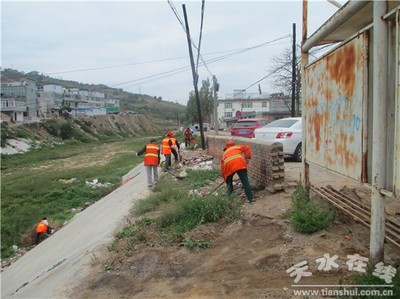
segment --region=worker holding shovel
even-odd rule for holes
[[[223,154],[221,160],[221,169],[222,175],[227,185],[229,195],[233,192],[233,176],[237,173],[243,185],[246,196],[250,203],[255,203],[252,190],[249,181],[247,173],[247,162],[251,157],[251,150],[250,146],[246,145],[237,145],[232,141],[228,141],[225,146]]]

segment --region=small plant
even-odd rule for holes
[[[186,238],[183,244],[184,246],[184,247],[198,251],[202,249],[208,248],[210,245],[210,240],[198,240],[191,238]]]
[[[148,217],[146,217],[142,218],[138,223],[138,226],[142,227],[147,226],[153,223],[153,219]]]
[[[322,204],[314,199],[309,198],[303,186],[299,186],[293,194],[292,199],[292,211],[287,214],[288,219],[289,219],[296,230],[300,232],[309,234],[325,229],[334,218],[335,216],[335,211],[331,207],[327,207]]]
[[[375,294],[377,295],[363,296],[353,296],[352,299],[371,298],[400,298],[400,267],[397,267],[396,275],[392,279],[388,285],[393,285],[393,287],[389,286],[386,288],[378,287],[374,288],[369,286],[378,286],[385,285],[385,280],[382,279],[372,274],[375,269],[369,264],[366,273],[356,273],[354,279],[356,285],[365,285],[368,289],[369,294]],[[384,295],[383,293],[384,292],[388,295]]]
[[[218,178],[221,176],[220,171],[219,169],[205,170],[192,170],[188,169],[187,171],[188,175],[185,179],[186,182],[190,188],[198,188],[203,186],[207,184],[207,182],[213,182]]]
[[[104,264],[103,267],[104,271],[108,271],[112,270],[112,265],[108,264]]]

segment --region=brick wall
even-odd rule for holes
[[[284,166],[284,157],[282,143],[274,143],[272,144],[268,142],[239,137],[235,137],[234,141],[238,144],[250,145],[252,152],[252,158],[248,165],[248,173],[250,182],[253,188],[265,187],[272,191],[275,191],[284,189],[284,181],[285,177]],[[216,157],[221,158],[226,141],[231,137],[227,136],[207,136],[207,148],[208,154]]]

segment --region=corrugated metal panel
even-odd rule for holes
[[[373,22],[373,1],[366,1],[352,0],[343,5],[333,16],[308,38],[310,40],[314,40],[315,43],[309,44],[309,49],[319,44],[324,44],[336,41],[343,41],[364,28]],[[392,1],[387,1],[388,11],[395,9],[400,5],[400,0],[390,0]],[[341,16],[349,13],[349,11],[356,6],[358,10],[352,14],[349,14],[345,20],[341,20]],[[314,39],[315,36],[321,36],[321,38],[317,40]]]
[[[366,106],[366,75],[368,71],[367,58],[368,33],[364,32],[306,68],[306,83],[307,95],[305,100],[306,142],[306,149],[305,158],[310,162],[327,168],[354,179],[361,181],[363,169],[363,162],[365,154],[363,143],[363,117]]]

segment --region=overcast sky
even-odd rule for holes
[[[186,105],[189,92],[194,89],[187,41],[183,26],[185,26],[182,4],[185,4],[190,31],[194,43],[198,48],[200,31],[202,1],[196,1],[14,1],[1,0],[1,67],[27,72],[36,71],[54,77],[86,83],[102,84],[136,93],[143,93]],[[283,1],[216,1],[206,0],[205,5],[200,51],[207,67],[199,61],[199,89],[202,81],[216,76],[220,84],[219,98],[223,98],[237,88],[252,93],[258,92],[258,83],[251,87],[256,82],[268,75],[271,68],[271,59],[292,45],[292,24],[297,23],[297,44],[301,43],[302,0]],[[325,0],[315,1],[309,2],[309,35],[337,11],[337,7]],[[259,83],[263,92],[276,92],[267,78]],[[197,50],[193,47],[193,52],[197,61]],[[336,1],[342,4],[346,1]]]

